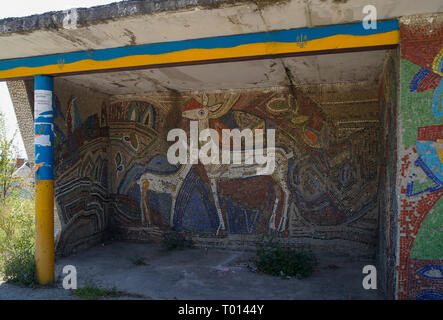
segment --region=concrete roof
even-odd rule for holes
[[[368,4],[367,0],[239,0],[148,0],[144,1],[126,1],[103,6],[48,13],[21,18],[11,18],[0,20],[0,47],[8,50],[0,50],[0,60],[121,47],[175,41],[299,28],[349,23],[361,21],[365,15],[361,10]],[[64,76],[68,80],[110,95],[140,94],[171,89],[181,91],[287,86],[291,82],[296,85],[359,83],[368,84],[371,99],[376,97],[377,82],[381,73],[386,50],[346,53],[199,65],[169,67],[156,69]],[[372,0],[369,4],[376,5],[379,20],[396,18],[407,15],[443,12],[443,2],[439,0]],[[32,89],[26,88],[30,81],[7,81],[19,121],[20,129],[26,141],[28,155],[32,160]]]
[[[236,62],[232,62],[142,70],[123,71],[69,76],[63,77],[67,80],[96,90],[103,93],[111,95],[139,94],[151,92],[171,90],[183,91],[233,89],[261,88],[291,85],[287,74],[288,70],[293,78],[294,84],[299,86],[351,82],[362,82],[377,83],[382,72],[383,64],[387,50],[307,56],[287,58]]]
[[[145,1],[127,1],[90,8],[82,8],[64,11],[53,12],[21,18],[9,18],[0,20],[0,47],[9,49],[0,51],[0,59],[6,59],[109,48],[163,42],[278,30],[355,22],[361,21],[364,16],[362,8],[369,3],[365,0],[243,0],[238,1],[226,0],[149,0]],[[442,12],[443,4],[441,0],[374,0],[370,3],[376,6],[378,20],[395,18],[403,15]]]

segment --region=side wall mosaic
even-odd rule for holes
[[[105,237],[108,224],[107,214],[108,192],[108,166],[109,136],[108,129],[100,116],[101,107],[105,105],[106,96],[79,86],[74,85],[62,79],[56,79],[55,84],[54,107],[54,153],[55,199],[62,230],[58,236],[56,250],[57,254],[69,254],[76,250],[102,241]]]
[[[443,175],[443,55],[443,14],[418,17],[405,17],[400,20],[401,45],[400,78],[401,103],[400,110],[400,144],[398,150],[398,181],[399,211],[398,260],[397,299],[443,299]]]

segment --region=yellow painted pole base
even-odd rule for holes
[[[36,235],[36,256],[37,274],[38,282],[41,284],[47,284],[54,281],[54,188],[54,180],[41,180],[36,182],[35,191]]]

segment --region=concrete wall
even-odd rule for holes
[[[377,90],[373,83],[325,85],[301,89],[289,88],[274,88],[255,90],[233,90],[181,93],[173,91],[140,95],[108,97],[57,79],[56,129],[61,131],[57,136],[56,151],[57,201],[61,214],[63,229],[58,246],[59,252],[68,252],[82,243],[97,243],[106,234],[115,239],[148,240],[160,241],[163,233],[173,224],[176,231],[191,233],[198,245],[236,248],[253,245],[258,235],[269,235],[274,229],[285,240],[297,245],[357,256],[374,256],[377,239],[377,163],[379,124]],[[168,163],[166,153],[172,142],[166,142],[167,131],[176,127],[189,131],[189,119],[182,117],[182,111],[196,106],[200,108],[211,107],[218,110],[212,114],[209,124],[213,129],[234,128],[276,128],[276,145],[282,150],[273,176],[245,176],[228,174],[223,169],[200,165],[178,167]],[[142,175],[149,173],[150,185],[143,183]],[[178,176],[182,177],[179,184],[173,184]],[[225,229],[219,228],[223,222]]]
[[[397,128],[398,106],[399,62],[398,53],[396,50],[387,56],[380,84],[379,98],[381,123],[380,130],[380,137],[381,151],[379,155],[379,173],[378,198],[379,220],[377,252],[377,267],[379,284],[379,288],[384,291],[386,297],[390,299],[394,298],[395,286],[396,241],[397,233],[397,216],[396,179],[397,153]]]
[[[29,84],[33,85],[33,81],[15,80],[17,81],[7,81],[7,86],[13,105],[19,128],[20,134],[23,140],[24,146],[30,163],[34,163],[34,131],[33,96],[33,89]]]
[[[398,271],[397,298],[404,299],[443,298],[443,165],[443,110],[442,105],[443,93],[443,14],[436,15],[403,17],[400,21],[401,45],[400,74],[400,106],[397,186],[399,214],[398,255],[397,259]]]

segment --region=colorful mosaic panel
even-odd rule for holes
[[[441,270],[443,266],[443,232],[441,228],[443,219],[443,125],[443,108],[442,99],[443,85],[441,67],[443,47],[443,15],[438,15],[431,17],[413,18],[407,23],[400,23],[401,39],[401,104],[400,108],[402,133],[399,150],[400,162],[400,182],[399,252],[397,299],[443,299],[443,289],[441,279]]]

